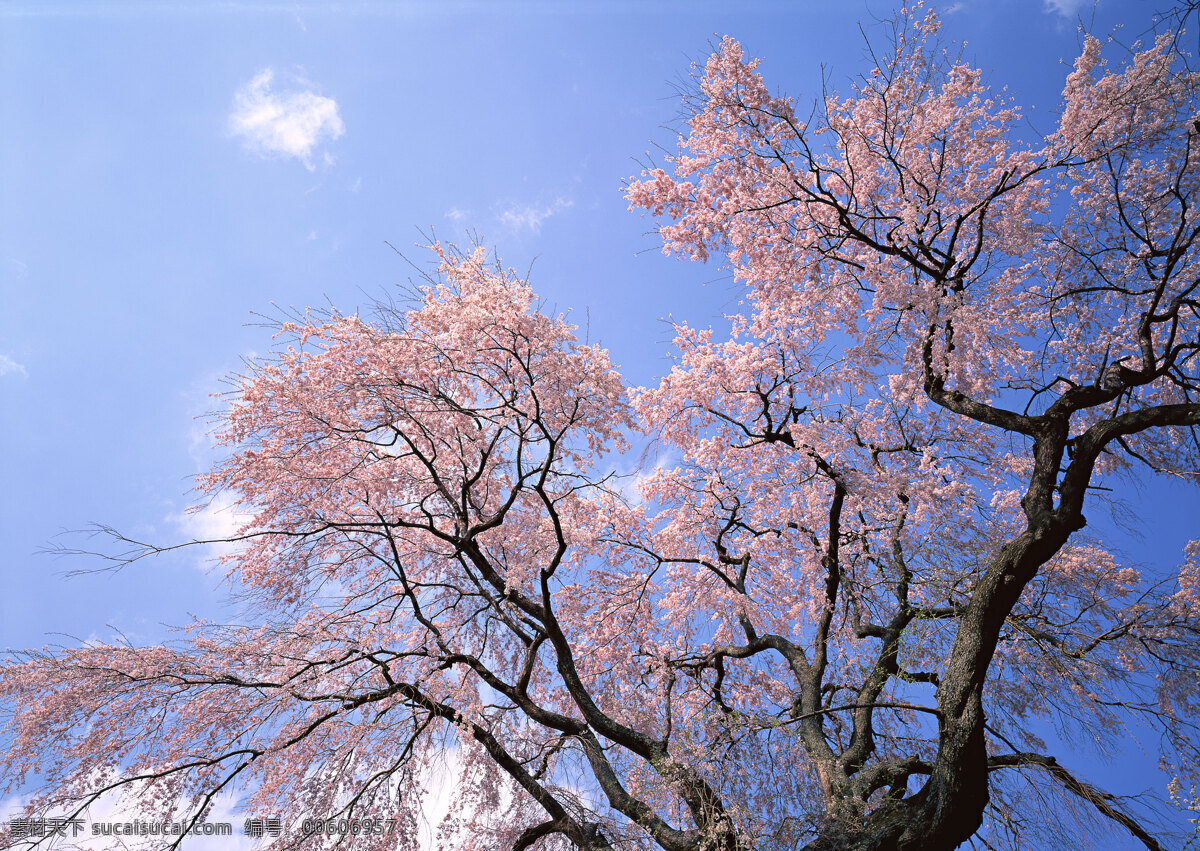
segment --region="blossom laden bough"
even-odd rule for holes
[[[461,803],[439,828],[444,848],[877,849],[952,849],[984,830],[989,842],[1036,840],[1017,808],[1028,783],[1154,849],[1163,842],[1122,802],[1073,773],[1038,737],[1048,722],[1112,740],[1134,719],[1158,725],[1180,790],[1194,780],[1196,707],[1200,704],[1200,542],[1189,546],[1177,578],[1143,576],[1088,527],[1085,515],[1103,482],[1135,467],[1195,482],[1200,465],[1200,323],[1198,78],[1164,38],[1108,69],[1100,42],[1088,38],[1064,91],[1059,127],[1031,143],[1016,106],[991,92],[979,71],[936,50],[937,17],[918,9],[898,16],[888,45],[847,96],[828,95],[808,120],[769,90],[736,41],[727,38],[701,72],[678,157],[629,184],[630,204],[658,216],[666,250],[699,260],[725,258],[746,291],[728,335],[677,325],[677,365],[655,386],[627,391],[604,349],[581,343],[564,317],[542,313],[529,286],[484,253],[434,246],[438,270],[407,313],[299,318],[282,329],[291,344],[240,377],[218,433],[230,456],[200,483],[247,518],[223,560],[231,578],[262,602],[263,623],[241,626],[192,625],[169,647],[100,646],[16,655],[0,674],[12,747],[2,765],[14,789],[37,773],[46,783],[27,811],[76,813],[111,790],[127,790],[147,811],[198,819],[217,794],[248,789],[248,804],[295,824],[308,817],[397,818],[396,834],[355,837],[354,848],[415,847],[427,785],[444,753],[454,751]],[[610,470],[635,429],[651,434],[674,459],[639,478],[637,500]],[[334,847],[338,836],[290,833],[275,847]]]

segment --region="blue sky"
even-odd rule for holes
[[[738,37],[774,87],[808,101],[820,91],[822,67],[835,90],[862,67],[863,45],[857,24],[890,14],[888,3],[736,2],[140,3],[0,2],[0,498],[0,647],[40,646],[59,633],[107,639],[115,627],[136,640],[153,640],[190,615],[228,616],[218,578],[193,554],[65,582],[62,572],[91,564],[34,555],[60,532],[98,521],[158,541],[176,541],[198,529],[183,518],[191,479],[211,458],[198,417],[242,354],[268,349],[270,336],[253,314],[331,303],[348,312],[410,277],[410,269],[385,241],[422,263],[422,231],[462,242],[474,230],[515,268],[533,267],[533,287],[604,341],[631,383],[647,383],[667,368],[667,316],[712,323],[737,296],[722,270],[662,258],[647,220],[627,211],[620,184],[675,139],[676,86],[724,33]],[[1153,0],[1091,3],[1032,0],[967,0],[945,5],[945,33],[1027,108],[1033,125],[1046,128],[1078,42],[1078,15],[1131,41],[1149,26]],[[1173,565],[1197,513],[1196,498],[1151,482],[1142,493],[1161,512],[1138,556],[1159,569]],[[1134,771],[1106,771],[1128,793],[1166,783],[1150,771],[1154,759],[1133,746]]]

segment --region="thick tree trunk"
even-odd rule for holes
[[[834,826],[806,848],[811,851],[953,851],[980,829],[988,799],[988,757],[984,732],[983,686],[1004,622],[1035,572],[1061,548],[1073,530],[1083,525],[1082,515],[1065,522],[1061,517],[1034,518],[1025,533],[1003,547],[976,588],[959,624],[949,660],[936,698],[940,716],[939,747],[932,774],[918,793],[894,804],[885,803],[869,815],[857,836],[843,825]]]

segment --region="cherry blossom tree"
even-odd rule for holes
[[[238,377],[217,435],[230,454],[200,485],[246,513],[223,564],[264,615],[253,625],[192,624],[165,646],[98,645],[15,654],[0,673],[9,749],[1,764],[12,789],[38,778],[28,814],[79,814],[108,794],[124,793],[145,812],[194,824],[227,789],[291,826],[270,847],[416,848],[423,802],[448,753],[455,755],[457,805],[437,829],[441,847],[469,849],[951,849],[977,838],[989,847],[1027,847],[1069,811],[1159,849],[1156,825],[1058,760],[1041,739],[1049,728],[1103,742],[1156,730],[1177,791],[1195,780],[1200,699],[1200,539],[1188,546],[1173,577],[1140,572],[1086,523],[1114,480],[1138,474],[1198,480],[1200,409],[1200,85],[1166,37],[1110,66],[1103,42],[1088,36],[1065,86],[1059,123],[1041,139],[973,67],[937,49],[937,18],[920,9],[900,14],[871,68],[843,98],[828,92],[808,115],[770,91],[732,38],[700,69],[678,155],[628,185],[630,205],[656,215],[667,252],[727,263],[746,294],[726,333],[677,325],[675,367],[654,387],[627,390],[603,349],[581,343],[564,317],[542,313],[528,284],[478,250],[434,246],[438,268],[409,311],[382,310],[377,317],[308,314],[282,326],[288,344]],[[669,458],[631,481],[613,474],[631,434],[648,434]],[[359,835],[295,828],[312,815],[366,825]],[[117,561],[135,561],[159,548],[128,542]]]

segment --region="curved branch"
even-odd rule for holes
[[[988,761],[989,770],[1011,767],[1022,767],[1031,766],[1043,769],[1065,790],[1090,804],[1101,814],[1123,826],[1150,851],[1162,851],[1162,846],[1130,816],[1115,807],[1117,797],[1082,781],[1058,764],[1054,757],[1031,753],[1023,752],[990,757]]]

